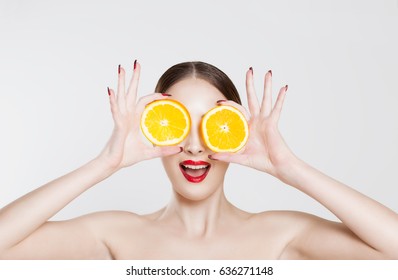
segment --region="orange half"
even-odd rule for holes
[[[232,106],[226,105],[222,105],[214,108],[207,112],[204,116],[201,123],[201,131],[203,139],[209,149],[215,152],[236,152],[242,149],[248,140],[249,133],[248,124],[243,114],[239,110]]]
[[[158,146],[164,146],[175,145],[183,141],[188,134],[190,129],[191,122],[189,114],[186,108],[180,103],[174,100],[167,99],[163,99],[152,102],[146,106],[141,116],[141,123],[140,121],[141,130],[146,138],[152,143]]]

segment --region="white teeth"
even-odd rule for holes
[[[186,168],[193,169],[202,169],[207,168],[208,165],[182,165]]]

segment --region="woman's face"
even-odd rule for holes
[[[217,100],[226,99],[224,95],[217,89],[205,80],[194,78],[187,78],[177,83],[167,90],[167,93],[171,94],[170,98],[180,102],[188,109],[191,119],[191,127],[190,132],[186,138],[179,145],[183,148],[183,152],[175,155],[162,158],[162,162],[168,176],[171,181],[174,191],[187,199],[197,201],[207,198],[217,190],[222,187],[225,174],[228,167],[228,163],[208,159],[208,155],[214,153],[206,147],[201,137],[200,127],[202,116],[211,109],[215,107]]]

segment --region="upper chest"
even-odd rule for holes
[[[274,229],[265,230],[249,224],[244,224],[239,227],[216,234],[210,238],[190,238],[183,234],[164,228],[151,225],[136,229],[126,230],[119,232],[108,242],[108,246],[112,252],[112,256],[116,259],[278,259],[287,243],[286,235],[284,233]]]

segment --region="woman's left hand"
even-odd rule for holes
[[[218,104],[232,105],[242,111],[248,119],[249,129],[249,138],[244,150],[237,153],[217,153],[209,157],[213,159],[236,163],[257,169],[270,174],[274,176],[279,177],[289,168],[289,164],[296,159],[295,155],[289,149],[282,137],[278,129],[278,123],[287,89],[287,85],[281,88],[276,103],[272,109],[272,72],[268,71],[265,76],[264,85],[264,92],[261,107],[255,92],[253,80],[253,72],[250,68],[246,74],[246,89],[250,114],[246,111],[244,107],[232,101],[224,101]]]

